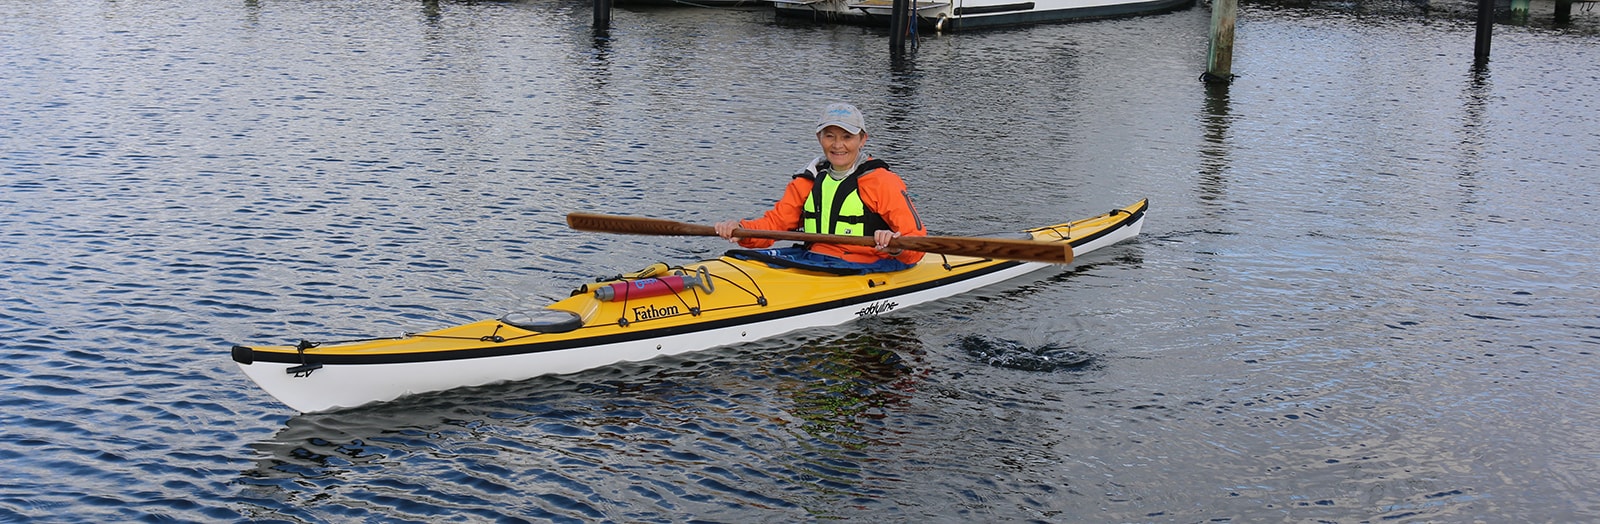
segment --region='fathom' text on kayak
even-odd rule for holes
[[[667,306],[658,308],[652,305],[634,307],[635,321],[642,321],[669,317],[679,315],[680,311],[678,306]]]

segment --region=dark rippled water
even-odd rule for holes
[[[891,60],[881,31],[773,23],[769,10],[618,9],[609,39],[593,36],[586,2],[277,1],[273,2],[11,2],[0,25],[0,391],[0,521],[583,521],[1572,522],[1598,519],[1600,290],[1597,285],[1600,51],[1594,15],[1579,7],[1569,27],[1540,21],[1496,28],[1493,61],[1473,69],[1471,23],[1406,5],[1244,6],[1231,88],[1210,90],[1195,81],[1205,62],[1207,8],[1145,18],[927,37],[905,61]],[[1153,204],[1142,238],[1009,285],[868,321],[676,358],[427,396],[334,414],[297,416],[251,384],[227,357],[229,344],[394,335],[479,319],[557,299],[583,279],[714,254],[727,246],[711,239],[608,237],[565,230],[564,213],[599,210],[704,222],[758,213],[814,147],[807,132],[814,109],[837,98],[857,102],[875,125],[869,147],[908,177],[924,217],[942,234],[974,234],[1082,217],[1150,196]],[[1090,357],[1060,368],[1022,365],[1041,355]]]

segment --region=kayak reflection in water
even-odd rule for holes
[[[823,154],[810,161],[790,180],[780,200],[761,217],[748,220],[729,220],[715,224],[717,234],[744,247],[757,249],[770,247],[775,241],[768,239],[733,237],[735,229],[790,231],[797,230],[810,233],[874,237],[875,247],[818,243],[803,247],[760,251],[762,256],[791,260],[799,265],[833,268],[852,273],[895,271],[908,268],[920,260],[925,253],[888,248],[888,243],[900,236],[927,236],[927,231],[916,212],[903,181],[885,162],[874,158],[862,151],[868,136],[863,113],[851,104],[836,103],[827,105],[818,121],[816,135]]]

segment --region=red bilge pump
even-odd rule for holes
[[[697,287],[708,293],[713,292],[713,286],[709,275],[699,274],[695,275],[673,275],[614,283],[593,289],[596,300],[605,301],[625,300],[673,294],[688,291],[690,287]],[[701,273],[706,270],[702,266]]]

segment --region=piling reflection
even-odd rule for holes
[[[1463,175],[1476,175],[1481,166],[1484,150],[1488,145],[1486,135],[1485,120],[1492,88],[1488,65],[1479,63],[1471,66],[1461,97],[1462,103],[1462,120],[1459,151],[1462,155],[1460,166]]]
[[[431,27],[437,27],[442,19],[442,11],[439,0],[425,0],[421,3],[423,18],[426,24]]]
[[[1488,64],[1480,62],[1472,65],[1467,76],[1467,81],[1462,93],[1462,121],[1459,127],[1459,147],[1455,149],[1459,155],[1457,167],[1457,186],[1463,193],[1460,197],[1461,212],[1456,216],[1464,218],[1472,216],[1470,208],[1477,199],[1473,194],[1482,175],[1486,150],[1491,145],[1485,121],[1492,94],[1492,84]],[[1472,232],[1479,224],[1474,220],[1465,220],[1456,227],[1465,232]]]
[[[881,117],[882,131],[916,129],[919,123],[912,119],[919,114],[918,106],[921,102],[918,98],[922,80],[922,73],[917,70],[914,56],[908,56],[902,53],[894,53],[891,58],[890,71],[892,80],[887,84],[886,109]],[[893,136],[892,134],[879,131],[879,134]]]
[[[1200,148],[1200,176],[1197,195],[1202,206],[1216,207],[1225,201],[1226,187],[1224,174],[1230,169],[1229,155],[1231,147],[1231,120],[1229,93],[1230,85],[1226,82],[1203,82],[1206,92],[1204,108],[1201,113],[1203,125],[1203,142]]]

